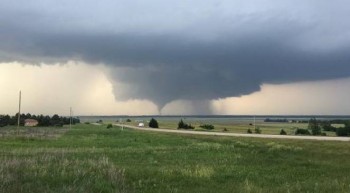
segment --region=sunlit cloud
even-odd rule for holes
[[[44,65],[24,65],[17,62],[12,63],[6,63],[0,64],[0,88],[2,88],[2,93],[0,97],[0,114],[11,113],[13,114],[18,111],[18,91],[22,90],[22,112],[26,112],[38,114],[52,114],[57,113],[65,115],[69,115],[69,108],[72,107],[76,115],[96,115],[131,114],[158,114],[157,108],[152,102],[144,100],[138,100],[116,101],[112,89],[112,85],[107,78],[104,73],[107,69],[103,66],[92,66],[77,62],[69,62],[66,64]]]
[[[275,85],[267,84],[263,85],[261,90],[252,94],[239,97],[231,97],[223,99],[215,100],[212,103],[214,113],[219,114],[252,115],[264,115],[268,114],[275,115],[298,115],[302,114],[309,115],[345,115],[350,114],[350,103],[347,102],[350,91],[350,79],[338,79],[337,80],[306,82]]]

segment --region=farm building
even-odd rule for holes
[[[24,126],[32,126],[30,127],[37,126],[38,125],[38,121],[34,119],[25,119],[24,124]]]

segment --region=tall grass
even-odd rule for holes
[[[350,142],[333,142],[246,138],[182,135],[143,132],[113,127],[109,129],[92,125],[81,124],[74,126],[72,130],[52,131],[59,134],[55,138],[33,137],[31,141],[8,135],[0,138],[0,192],[144,192],[148,193],[165,192],[204,192],[228,193],[235,192],[350,192]],[[15,128],[4,128],[10,130]]]
[[[29,139],[27,140],[34,139],[54,139],[59,137],[67,131],[67,129],[65,128],[56,127],[51,128],[35,127],[20,127],[20,129],[18,129],[14,127],[5,127],[0,129],[0,138],[4,138],[23,139]]]
[[[95,192],[127,192],[125,188],[125,177],[124,170],[116,168],[105,155],[98,158],[80,159],[70,155],[63,151],[58,154],[56,153],[47,153],[31,155],[26,154],[26,152],[21,153],[17,151],[17,155],[13,155],[3,156],[1,160],[0,171],[0,188],[1,192],[80,192],[84,193]]]

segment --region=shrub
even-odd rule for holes
[[[258,127],[255,128],[255,133],[257,134],[261,134],[261,129]]]
[[[321,136],[327,136],[327,134],[323,132],[322,131]]]
[[[334,131],[335,133],[336,129],[336,128],[331,125],[331,122],[327,121],[323,121],[325,122],[321,122],[320,126],[322,127],[324,131]]]
[[[223,131],[226,132],[229,130],[226,128],[224,128]]]
[[[182,119],[181,119],[178,124],[178,129],[194,129],[195,127],[190,124],[188,124],[184,123]]]
[[[90,122],[85,122],[85,124],[90,124]]]
[[[108,124],[107,127],[107,129],[112,128],[114,126],[112,124]]]
[[[349,128],[345,127],[339,127],[341,128],[337,128],[336,131],[336,135],[339,136],[348,136],[349,134]]]
[[[295,132],[295,135],[311,135],[310,131],[306,129],[298,128],[297,128]]]
[[[252,130],[250,128],[249,130],[248,128],[247,133],[252,134]]]
[[[63,127],[63,123],[57,123],[52,126],[56,127]]]
[[[287,135],[286,131],[283,129],[281,129],[280,134],[281,135]]]
[[[149,123],[149,127],[154,128],[158,128],[159,127],[158,124],[157,120],[156,120],[153,118],[152,118]]]
[[[198,126],[202,128],[204,129],[211,130],[213,130],[215,127],[213,125],[209,124],[205,124],[203,125]]]
[[[186,126],[188,127],[185,129],[194,129],[195,127],[190,124]]]
[[[127,119],[126,122],[131,122],[131,119]]]

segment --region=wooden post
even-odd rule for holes
[[[256,130],[256,118],[254,114],[254,130]]]
[[[70,107],[70,128],[71,130],[72,120],[72,107]]]
[[[19,133],[20,120],[21,108],[21,90],[19,93],[19,105],[18,118],[18,122],[17,129]]]

